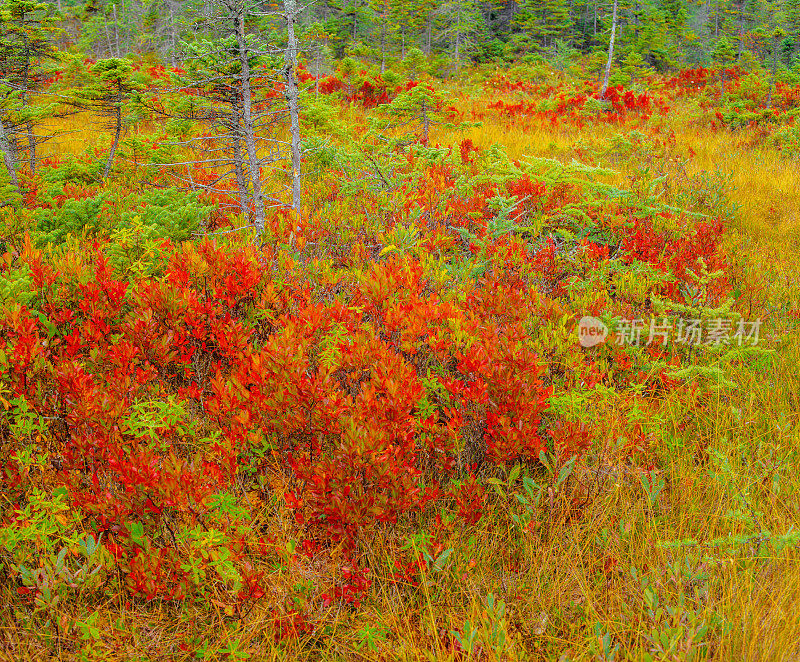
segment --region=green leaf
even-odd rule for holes
[[[142,523],[138,522],[133,522],[130,526],[131,535],[132,541],[136,544],[143,545],[144,531],[144,527]]]
[[[88,558],[94,555],[99,546],[91,534],[88,534],[79,540],[79,546],[83,554]]]
[[[560,486],[571,474],[574,468],[574,465],[577,458],[576,456],[573,456],[561,469],[559,473],[558,479],[556,483],[556,487]]]
[[[531,478],[527,476],[523,478],[523,485],[526,492],[531,502],[535,501],[538,495],[535,494],[535,490],[539,490],[541,492],[540,486]]]
[[[40,312],[38,312],[37,315],[41,323],[47,331],[48,335],[48,339],[53,337],[57,333],[57,329],[55,325],[51,322],[47,316]]]
[[[434,564],[434,570],[439,571],[443,570],[443,565],[447,560],[453,552],[453,547],[443,551],[436,560]]]

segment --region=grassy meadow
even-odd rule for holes
[[[788,106],[777,120],[737,126],[720,120],[717,88],[688,92],[659,77],[638,81],[630,104],[557,103],[598,93],[596,83],[521,70],[467,72],[458,81],[430,82],[438,102],[427,143],[419,139],[419,114],[405,106],[402,128],[388,110],[338,92],[307,96],[302,229],[290,238],[293,217],[271,209],[266,236],[257,242],[227,195],[203,192],[201,167],[153,164],[203,159],[202,144],[189,151],[157,117],[131,120],[110,179],[96,179],[110,140],[87,113],[50,121],[38,173],[26,173],[23,201],[0,209],[2,263],[0,577],[0,658],[86,660],[725,660],[792,660],[800,658],[800,372],[800,151],[772,138],[795,121]],[[635,318],[762,320],[757,346],[625,345],[616,333],[594,348],[579,345],[577,323],[586,314],[611,322]],[[286,171],[265,171],[266,188],[285,198]],[[134,138],[160,155],[135,157]],[[728,96],[749,100],[733,83]]]

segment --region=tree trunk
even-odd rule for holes
[[[245,13],[243,8],[236,5],[234,9],[234,26],[241,69],[241,78],[240,85],[242,100],[242,115],[244,140],[247,152],[251,180],[253,187],[254,217],[257,237],[261,237],[265,228],[265,220],[264,203],[260,176],[260,163],[256,148],[254,123],[252,111],[251,84],[250,86],[251,77],[248,59],[249,52],[246,40],[244,23]]]
[[[459,2],[457,6],[456,34],[455,49],[455,58],[456,70],[457,76],[460,71],[460,37],[461,15],[461,3]]]
[[[240,206],[243,217],[249,221],[249,215],[250,199],[249,192],[243,169],[244,159],[242,151],[242,122],[241,99],[237,100],[234,99],[233,105],[233,147],[234,171],[239,192]]]
[[[110,34],[109,33],[107,20],[104,17],[104,26],[108,55],[109,58],[114,57],[114,52],[111,46]]]
[[[119,58],[121,52],[120,48],[119,25],[119,21],[117,17],[116,4],[112,5],[114,18],[115,51],[116,53],[115,57]]]
[[[103,176],[103,180],[107,179],[111,170],[112,164],[119,141],[122,128],[122,124],[121,119],[122,115],[121,111],[122,99],[122,95],[120,92],[117,96],[117,101],[114,118],[115,120],[115,132],[113,141],[107,162],[104,169]]]
[[[22,87],[20,99],[23,105],[26,106],[30,104],[29,89],[31,57],[30,45],[27,34],[23,31],[24,54],[25,62],[23,70]],[[29,164],[31,175],[35,175],[36,169],[36,139],[31,121],[25,123],[28,150]]]
[[[0,151],[2,151],[5,164],[9,175],[9,179],[15,188],[19,189],[19,182],[16,169],[16,157],[10,141],[4,124],[2,118],[0,118]]]
[[[386,27],[387,17],[386,2],[384,2],[383,12],[381,18],[381,74],[385,74],[386,52]]]
[[[617,24],[617,18],[618,0],[614,0],[613,6],[611,35],[610,40],[608,58],[605,70],[603,83],[601,89],[599,97],[601,100],[604,99],[608,86],[611,68],[613,60],[615,36]]]
[[[745,12],[745,4],[746,0],[740,0],[739,15],[739,40],[737,57],[737,61],[740,60],[743,52],[744,44],[744,34]]]
[[[422,99],[421,116],[423,129],[423,133],[422,140],[424,145],[428,146],[429,136],[429,132],[430,120],[427,113],[427,103],[426,99]]]
[[[171,40],[170,58],[171,66],[174,68],[176,64],[175,56],[177,43],[177,34],[175,16],[174,7],[174,3],[170,0],[169,5],[170,31],[170,42]]]
[[[432,12],[429,12],[427,17],[426,32],[426,37],[425,52],[426,56],[430,56],[432,52],[432,22],[433,24]]]
[[[297,64],[297,41],[294,26],[296,18],[296,0],[284,0],[284,7],[286,12],[288,44],[285,56],[285,63],[284,72],[286,80],[286,96],[289,109],[291,128],[292,193],[292,207],[299,222],[300,218],[302,200],[301,195],[301,159],[299,113],[299,92],[295,75]]]
[[[766,107],[768,110],[771,109],[772,99],[775,83],[777,67],[778,43],[778,38],[774,38],[773,51],[773,63],[771,73],[770,85]]]

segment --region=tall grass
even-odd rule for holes
[[[701,399],[686,391],[657,405],[666,434],[652,448],[658,469],[650,470],[630,463],[613,438],[605,439],[576,469],[576,487],[549,493],[552,518],[511,546],[513,501],[496,498],[488,515],[469,532],[455,523],[436,541],[440,549],[453,549],[453,564],[439,573],[431,569],[419,589],[396,584],[386,572],[374,571],[372,597],[358,609],[326,612],[324,632],[277,644],[269,636],[270,603],[245,614],[227,614],[212,602],[202,607],[108,602],[100,606],[98,624],[107,641],[82,659],[153,659],[157,653],[190,660],[180,647],[181,641],[207,642],[212,659],[243,659],[266,660],[614,660],[794,660],[800,658],[800,552],[791,544],[779,554],[768,552],[770,540],[800,528],[800,373],[800,339],[785,312],[798,306],[800,262],[797,249],[800,238],[800,165],[755,140],[753,132],[702,129],[682,122],[679,107],[668,120],[654,119],[650,127],[660,138],[675,131],[675,146],[654,158],[649,176],[667,176],[666,200],[681,202],[720,173],[722,201],[733,215],[727,239],[738,296],[736,306],[745,317],[769,319],[771,358],[732,366],[730,376],[738,385]],[[580,148],[618,171],[614,184],[642,176],[639,154],[613,159],[608,149],[611,130],[594,127],[553,130],[527,122],[502,121],[488,112],[482,126],[465,129],[435,128],[430,142],[452,145],[467,137],[481,147],[503,144],[510,157],[545,156],[570,161]],[[338,552],[333,549],[330,559],[282,567],[269,577],[276,604],[299,585],[314,586]],[[84,115],[63,120],[57,127],[64,135],[47,143],[45,154],[79,153],[87,146],[104,147]],[[425,520],[381,532],[363,553],[372,568],[386,568],[404,538],[425,529]],[[13,659],[34,659],[46,655],[40,645],[19,635],[24,629],[11,618],[3,618],[0,644]],[[264,518],[265,532],[280,540],[291,534],[284,518]],[[472,657],[454,651],[452,630],[465,637],[476,629]],[[350,127],[364,126],[363,112],[345,108],[339,118]],[[83,618],[88,606],[79,604],[63,607],[62,621]],[[661,492],[648,497],[643,479],[665,482]],[[579,519],[572,516],[575,502],[586,503]],[[488,95],[470,100],[478,108],[492,100]],[[254,518],[271,504],[260,503],[252,509]],[[78,652],[60,649],[65,660]]]

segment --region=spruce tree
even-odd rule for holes
[[[566,0],[523,0],[520,4],[520,12],[515,18],[515,23],[520,26],[534,42],[538,43],[545,48],[550,48],[555,44],[555,40],[567,35],[573,24],[569,6]]]
[[[783,26],[788,36],[792,38],[795,44],[800,44],[800,0],[785,0],[783,11],[785,17]]]
[[[18,187],[17,169],[20,151],[27,150],[29,169],[33,174],[36,169],[36,147],[44,138],[35,135],[37,124],[54,111],[54,105],[44,103],[36,97],[43,77],[42,72],[45,61],[55,56],[55,48],[51,39],[55,29],[49,5],[29,0],[4,0],[0,6],[0,148],[12,184]]]
[[[298,38],[296,27],[299,11],[294,1],[285,0],[282,13],[263,13],[243,0],[217,0],[209,17],[198,26],[205,32],[191,42],[183,42],[185,73],[175,76],[180,87],[148,102],[153,110],[168,117],[193,121],[204,127],[202,134],[191,137],[189,143],[204,150],[202,165],[215,171],[217,178],[208,186],[214,192],[231,194],[231,179],[242,215],[252,221],[257,237],[263,237],[266,223],[266,206],[291,207],[297,216],[301,207],[300,91],[296,77]],[[290,203],[267,192],[265,169],[282,167],[288,159],[290,165]],[[277,36],[285,30],[287,45],[280,48]],[[283,136],[287,127],[291,138],[287,143]],[[283,99],[278,92],[281,86],[284,91]],[[198,163],[189,162],[189,170]]]
[[[133,67],[129,60],[117,58],[107,58],[99,61],[91,68],[96,78],[94,84],[80,91],[79,95],[93,111],[106,119],[105,128],[112,132],[112,142],[102,176],[103,180],[108,179],[124,126],[126,105],[133,101],[135,93],[141,89],[141,85],[134,78]]]
[[[715,44],[711,54],[712,61],[718,69],[720,73],[720,104],[724,100],[726,75],[726,70],[735,60],[737,51],[727,36],[722,36]]]
[[[446,26],[441,33],[441,37],[449,41],[456,72],[459,72],[464,56],[474,50],[476,41],[476,36],[485,28],[479,7],[474,0],[450,0],[444,2],[441,7],[441,13],[446,22]]]

